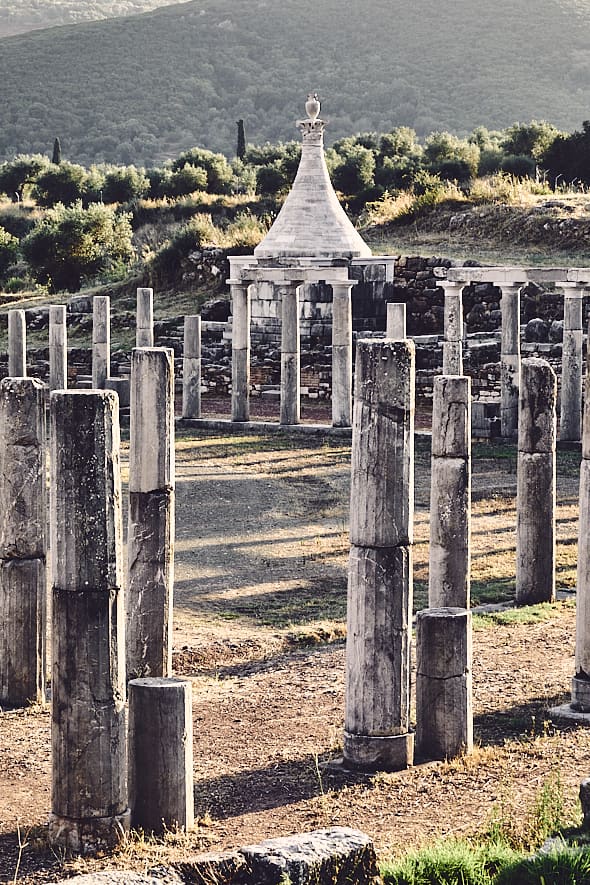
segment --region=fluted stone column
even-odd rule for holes
[[[463,375],[463,368],[462,349],[463,325],[462,291],[465,284],[445,281],[441,284],[444,290],[444,330],[443,353],[443,375]]]
[[[103,389],[106,379],[110,377],[110,296],[94,296],[93,303],[93,333],[92,356],[92,383],[94,389]]]
[[[9,377],[25,377],[27,373],[26,370],[26,332],[25,311],[20,309],[12,309],[8,311],[8,373]]]
[[[581,712],[590,714],[590,370],[590,349],[588,349],[587,361],[586,385],[584,403],[582,442],[582,459],[580,469],[579,494],[579,521],[576,612],[575,672],[572,682],[572,707]]]
[[[388,302],[387,305],[386,328],[386,333],[385,337],[389,340],[398,341],[403,341],[406,337],[406,303],[401,303]]]
[[[501,354],[501,435],[505,438],[516,438],[518,430],[518,412],[520,377],[520,287],[516,284],[500,284],[502,294],[501,301],[502,327]]]
[[[197,314],[184,317],[183,379],[182,418],[200,418],[201,413],[201,318]]]
[[[174,356],[172,350],[164,348],[139,348],[132,352],[129,475],[128,569],[127,611],[127,678],[142,676],[170,676],[172,668],[172,618],[174,550]]]
[[[279,286],[281,302],[281,372],[280,395],[280,424],[287,425],[300,423],[300,350],[298,285],[294,283]]]
[[[66,309],[65,305],[50,305],[49,311],[49,390],[67,390],[67,338]]]
[[[539,359],[523,359],[521,366],[521,382],[519,402],[517,485],[516,603],[520,605],[551,601],[555,600],[555,451],[556,429],[556,376],[547,361]]]
[[[468,608],[470,603],[470,542],[471,490],[470,486],[471,412],[471,379],[465,376],[443,376],[434,378],[433,394],[431,485],[429,572],[429,608],[450,607]]]
[[[250,417],[250,339],[251,305],[250,289],[248,285],[230,280],[230,289],[232,300],[232,421],[237,422],[248,422]]]
[[[560,425],[559,438],[563,441],[579,441],[581,437],[582,383],[582,300],[584,288],[575,283],[560,283],[558,287],[564,293],[564,316],[562,357]]]
[[[332,425],[336,427],[350,427],[352,422],[352,354],[353,350],[351,289],[355,284],[354,280],[353,281],[332,282],[333,297],[332,312]]]
[[[142,678],[129,681],[129,792],[133,827],[148,832],[160,833],[178,827],[188,831],[194,824],[192,694],[190,681],[177,678]]]
[[[118,405],[117,395],[110,391],[53,392],[51,396],[51,553],[53,593],[52,746],[52,811],[49,822],[49,843],[78,853],[94,851],[116,843],[129,825],[127,766],[124,601],[122,585],[122,548]]]
[[[348,595],[344,764],[361,769],[401,769],[413,763],[413,742],[409,719],[412,594],[413,496],[413,443],[415,376],[415,347],[413,342],[359,341],[357,347],[351,476],[350,549]]]
[[[0,384],[0,688],[0,703],[24,706],[29,702],[43,703],[45,699],[45,642],[47,607],[46,543],[47,506],[46,479],[45,386],[37,378],[3,378]]]
[[[420,756],[433,759],[447,759],[473,751],[472,670],[472,635],[471,612],[461,607],[440,607],[427,609],[417,613],[416,624],[416,648],[417,652],[416,681],[416,748]]]
[[[137,295],[136,322],[136,347],[154,347],[153,311],[153,288],[137,288]]]

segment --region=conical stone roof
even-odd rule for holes
[[[347,259],[371,256],[371,250],[354,227],[338,200],[329,177],[324,155],[323,136],[324,122],[316,117],[320,104],[311,97],[306,104],[309,118],[297,124],[302,133],[302,150],[300,162],[293,186],[268,234],[254,250],[254,256],[259,260],[286,260],[306,257],[328,259]]]

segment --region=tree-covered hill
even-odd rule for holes
[[[0,37],[24,33],[32,30],[127,15],[142,13],[161,6],[182,2],[182,0],[0,0]]]
[[[433,0],[370,0],[352,4],[347,0],[193,0],[139,15],[34,32],[0,40],[0,160],[19,152],[50,151],[55,135],[60,137],[64,156],[76,162],[110,161],[154,164],[195,144],[232,154],[236,146],[236,120],[244,119],[248,141],[259,143],[297,138],[293,125],[308,91],[317,89],[323,100],[322,116],[328,121],[330,139],[365,130],[386,131],[398,125],[410,125],[422,135],[439,128],[463,134],[477,126],[504,127],[517,120],[547,119],[560,128],[573,129],[590,116],[590,19],[585,16],[590,3],[579,0],[453,0],[444,6]]]

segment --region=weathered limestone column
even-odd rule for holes
[[[443,375],[463,375],[462,349],[463,325],[462,293],[464,285],[460,283],[443,281],[441,284],[444,290],[444,330],[443,353]]]
[[[356,281],[335,281],[331,283],[333,293],[332,314],[332,425],[336,427],[350,427],[352,422],[352,355],[353,351],[351,291]]]
[[[140,348],[132,351],[129,475],[128,570],[127,615],[127,678],[142,676],[170,676],[172,668],[172,621],[174,544],[174,351],[164,348]]]
[[[560,283],[557,287],[563,291],[564,299],[564,318],[562,356],[560,424],[559,438],[563,441],[579,441],[581,437],[582,385],[582,300],[584,288],[575,283]]]
[[[67,390],[67,338],[66,309],[65,305],[49,305],[49,390]]]
[[[45,639],[47,610],[46,531],[47,516],[46,489],[45,386],[37,379],[6,377],[0,383],[0,623],[0,703],[24,706],[30,701],[40,703],[45,701]]]
[[[26,376],[26,332],[25,311],[20,309],[12,309],[8,311],[8,375],[13,378]]]
[[[416,628],[417,669],[416,674],[416,750],[423,758],[446,759],[473,751],[472,673],[472,638],[471,611],[458,607],[428,608],[417,613]]]
[[[232,300],[232,396],[231,407],[232,422],[244,422],[249,421],[250,413],[250,338],[251,302],[249,286],[245,284],[230,280],[230,289]]]
[[[279,286],[281,302],[281,373],[280,396],[280,424],[287,425],[300,423],[300,351],[298,286],[294,283]]]
[[[471,490],[470,483],[471,467],[470,460],[471,438],[471,378],[464,376],[443,376],[434,378],[433,394],[430,530],[429,573],[429,607],[435,608],[448,606],[470,608],[470,554]]]
[[[579,521],[576,612],[575,672],[572,682],[572,707],[577,711],[590,714],[590,371],[590,348],[587,359],[586,385],[584,403],[582,442],[582,459],[580,469],[579,500]]]
[[[136,322],[136,347],[154,347],[153,311],[153,288],[137,288],[137,295]]]
[[[183,379],[183,389],[182,418],[200,418],[201,414],[201,318],[197,314],[184,317]]]
[[[413,763],[413,739],[409,722],[412,591],[413,499],[413,444],[415,377],[415,347],[413,342],[361,341],[357,346],[351,475],[350,550],[348,596],[344,764],[361,769],[401,769]]]
[[[194,824],[192,697],[190,681],[177,678],[142,678],[129,681],[129,793],[133,827],[157,833],[178,827],[188,831]]]
[[[518,414],[520,375],[520,287],[516,284],[499,284],[502,293],[501,302],[502,326],[501,355],[501,436],[507,438],[516,438],[518,429]]]
[[[406,303],[387,303],[386,332],[385,337],[390,340],[397,341],[403,341],[406,337]]]
[[[110,391],[53,392],[51,396],[51,507],[50,511],[53,599],[52,740],[52,811],[49,822],[49,842],[71,851],[84,853],[116,843],[129,824],[127,769],[124,603],[122,584],[122,548],[118,405],[117,395]]]
[[[110,377],[110,296],[94,296],[93,303],[93,334],[92,357],[92,383],[94,389],[103,389],[106,379]]]
[[[555,600],[555,456],[556,434],[556,376],[547,361],[539,359],[523,359],[521,366],[521,382],[519,402],[517,486],[516,543],[516,603],[521,605]]]

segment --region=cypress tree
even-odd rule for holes
[[[236,151],[238,159],[243,159],[246,152],[246,144],[245,139],[244,122],[242,118],[236,122],[238,128],[237,141],[237,151]]]
[[[52,160],[52,164],[59,165],[61,161],[61,149],[60,140],[57,136],[54,141]]]

